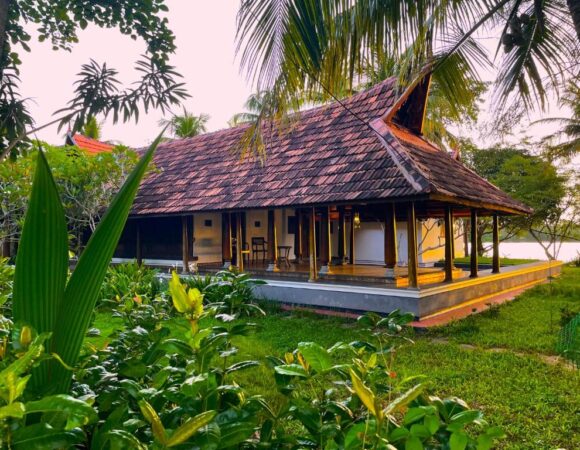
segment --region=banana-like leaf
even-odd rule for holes
[[[54,331],[51,352],[59,354],[65,363],[73,367],[77,360],[92,313],[107,269],[125,225],[132,204],[145,171],[162,136],[159,135],[136,166],[113,201],[107,212],[91,237],[65,289],[64,296],[58,315],[58,326]],[[52,362],[51,367],[52,383],[54,383],[56,392],[66,392],[70,384],[72,373],[60,364]]]
[[[350,373],[351,379],[354,391],[359,398],[372,415],[378,419],[382,419],[382,411],[377,405],[376,398],[374,394],[363,382],[355,372],[351,368]]]
[[[175,430],[167,441],[167,447],[172,447],[181,444],[187,440],[203,427],[213,420],[216,415],[216,411],[206,411],[188,420]]]
[[[130,433],[124,430],[112,430],[107,433],[107,438],[110,445],[110,450],[147,450],[147,447],[143,444],[134,436]]]
[[[31,375],[26,375],[37,361],[41,359],[44,354],[44,342],[50,335],[50,333],[45,333],[36,337],[27,350],[23,355],[0,372],[0,396],[6,403],[11,403],[21,395],[26,387]]]
[[[298,348],[308,364],[319,373],[321,373],[331,369],[333,364],[329,354],[327,350],[318,344],[313,342],[299,342]]]
[[[26,414],[36,413],[51,414],[57,414],[66,416],[66,421],[65,430],[71,430],[97,421],[98,417],[96,412],[90,405],[83,401],[67,395],[56,395],[52,396],[46,396],[39,400],[26,403]]]
[[[13,315],[15,322],[25,323],[40,333],[52,331],[64,295],[68,266],[68,240],[65,216],[55,184],[43,152],[39,150],[31,195],[17,255],[13,293]],[[48,363],[44,363],[35,371],[31,382],[32,386],[41,386],[48,381]]]
[[[419,384],[412,388],[407,391],[388,405],[383,411],[385,415],[391,414],[397,411],[406,406],[420,395],[421,395],[425,388],[425,385]]]
[[[138,403],[141,411],[146,420],[151,424],[152,432],[154,437],[157,442],[166,447],[168,443],[166,430],[157,413],[153,407],[145,400],[140,400]]]
[[[85,439],[84,433],[80,429],[68,430],[64,430],[52,428],[48,423],[37,423],[16,430],[13,435],[13,449],[18,450],[36,450],[66,448],[74,448],[76,444],[81,444]]]
[[[19,402],[14,402],[14,403],[1,407],[0,408],[0,421],[10,417],[12,418],[16,418],[20,419],[24,417],[25,413],[25,407],[23,403]]]

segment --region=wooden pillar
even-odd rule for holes
[[[239,212],[236,215],[236,261],[237,267],[240,272],[243,272],[244,268],[243,253],[242,254],[243,246],[243,232],[242,219],[243,213]]]
[[[222,213],[222,251],[223,267],[227,269],[231,265],[232,259],[232,253],[231,230],[231,218],[229,213]]]
[[[387,269],[387,275],[394,276],[394,272],[397,262],[397,249],[395,204],[393,203],[386,206],[385,215],[384,240],[384,256],[385,266]]]
[[[188,216],[182,216],[182,255],[183,273],[189,273],[189,249]]]
[[[444,213],[444,223],[445,245],[445,281],[450,282],[453,278],[453,219],[452,210],[450,206],[446,206]]]
[[[302,260],[310,256],[309,247],[309,229],[310,213],[307,211],[303,211],[301,216],[302,228],[301,250]]]
[[[492,273],[499,273],[500,271],[499,245],[499,219],[497,214],[493,214],[493,243],[492,266]]]
[[[464,256],[467,257],[469,256],[469,249],[468,242],[469,244],[468,229],[469,231],[468,221],[465,219],[462,220],[463,232],[463,236],[464,252]]]
[[[454,237],[455,229],[455,220],[453,216],[453,212],[452,210],[451,219],[451,229],[452,233],[451,240],[451,244],[452,256],[453,260],[454,260],[456,256],[455,249],[455,235]]]
[[[142,248],[141,231],[141,227],[139,221],[136,221],[136,259],[138,266],[142,266],[143,262],[142,255]]]
[[[318,277],[317,263],[316,244],[316,212],[314,206],[311,210],[309,220],[309,240],[308,238],[309,246],[309,281],[316,281]]]
[[[346,250],[346,227],[345,210],[344,206],[339,206],[338,209],[339,217],[337,230],[338,232],[338,264],[342,266],[345,262]]]
[[[320,262],[321,266],[320,273],[323,274],[330,273],[331,257],[330,221],[329,218],[329,207],[323,207],[321,216],[320,229],[321,234],[320,239]]]
[[[414,202],[409,202],[407,209],[407,230],[408,252],[408,284],[409,288],[418,288],[418,260],[417,237],[415,209]]]
[[[349,261],[352,266],[353,265],[355,264],[355,214],[356,210],[353,205],[351,212],[350,224],[349,251],[349,256],[350,254]]]
[[[471,219],[470,223],[471,235],[470,261],[470,277],[474,278],[478,276],[478,261],[477,244],[478,240],[477,225],[477,209],[471,209]]]
[[[296,224],[294,246],[294,250],[295,258],[297,262],[301,262],[303,258],[303,215],[302,210],[298,209],[295,212],[295,220]]]
[[[277,239],[275,221],[275,210],[268,210],[267,236],[268,248],[268,264],[267,271],[276,272],[280,270],[277,265],[278,261],[277,250]]]

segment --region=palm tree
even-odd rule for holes
[[[93,139],[98,140],[101,138],[101,124],[97,121],[96,116],[90,115],[81,130],[81,133],[86,136]]]
[[[572,113],[570,118],[562,117],[554,117],[541,120],[535,123],[547,123],[560,125],[560,129],[544,138],[544,141],[547,143],[548,155],[553,158],[562,158],[568,161],[580,153],[580,79],[570,82],[565,95],[561,99],[561,104],[570,108]]]
[[[159,123],[163,128],[167,126],[172,134],[177,138],[189,138],[206,132],[207,128],[206,126],[210,116],[206,114],[202,113],[199,115],[195,115],[189,112],[184,108],[182,116],[175,114],[169,119],[162,119]]]
[[[256,93],[250,95],[244,104],[245,112],[234,114],[228,122],[231,128],[246,123],[254,123],[258,121],[260,112],[264,110],[269,99],[269,95],[267,91],[259,91]]]
[[[497,53],[501,55],[494,93],[495,105],[499,111],[515,101],[521,102],[529,109],[545,106],[549,89],[559,89],[576,60],[580,38],[580,13],[577,1],[553,0],[474,0],[454,1],[420,0],[413,2],[398,0],[386,2],[359,0],[247,0],[242,2],[238,18],[238,46],[242,66],[259,89],[269,89],[286,104],[288,96],[318,91],[330,96],[357,82],[369,66],[386,55],[404,61],[398,67],[398,75],[403,86],[428,73],[438,76],[440,90],[448,99],[468,90],[470,81],[478,79],[478,68],[489,63],[486,52],[476,38],[482,34],[500,40]]]

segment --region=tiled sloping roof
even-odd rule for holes
[[[472,171],[464,165],[420,136],[414,134],[397,125],[391,124],[389,128],[390,132],[395,137],[412,160],[415,165],[427,179],[432,188],[430,192],[471,201],[477,203],[485,203],[510,208],[525,214],[532,212],[528,206],[512,198],[495,186]]]
[[[231,128],[186,139],[162,143],[156,151],[154,160],[159,173],[152,173],[142,184],[133,208],[133,214],[159,214],[242,208],[274,207],[411,196],[418,193],[401,174],[373,131],[352,114],[358,114],[361,119],[368,121],[385,113],[395,100],[393,86],[395,80],[389,80],[342,102],[351,112],[336,103],[302,112],[297,122],[288,133],[281,136],[274,133],[267,146],[267,156],[264,167],[254,159],[241,160],[234,151],[246,127]]]
[[[445,192],[444,187],[449,180],[465,186],[473,185],[475,176],[459,163],[447,165],[446,171],[427,170],[433,160],[439,163],[443,157],[450,159],[440,150],[435,156],[421,148],[413,149],[413,142],[400,143],[381,121],[382,129],[377,133],[369,124],[384,115],[396,102],[395,79],[389,79],[367,90],[342,101],[302,112],[290,129],[282,133],[274,132],[267,142],[267,157],[264,165],[252,158],[240,159],[236,149],[247,126],[236,127],[194,137],[162,143],[157,149],[154,159],[157,170],[149,175],[142,183],[132,210],[133,215],[171,214],[204,211],[308,205],[390,199],[426,195],[436,191]],[[472,198],[481,194],[478,190],[468,193],[449,188],[450,195]],[[482,180],[476,182],[495,192],[497,188]],[[504,195],[500,201],[515,202]]]
[[[74,142],[76,146],[90,154],[97,154],[105,152],[111,152],[115,146],[88,137],[78,133],[75,133],[73,137]]]

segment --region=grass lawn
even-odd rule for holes
[[[493,308],[481,314],[471,316],[463,320],[429,331],[429,337],[442,337],[458,343],[470,344],[485,347],[502,347],[525,352],[540,352],[546,354],[554,354],[558,332],[560,328],[559,324],[562,307],[580,313],[580,269],[568,266],[564,266],[561,280],[555,280],[550,283],[537,286],[523,293],[514,300],[498,308]]]
[[[553,354],[558,325],[560,307],[566,306],[580,311],[580,269],[566,268],[562,277],[549,285],[539,286],[525,293],[518,299],[487,314],[481,314],[441,328],[412,336],[416,344],[403,347],[397,354],[396,369],[398,376],[425,375],[433,393],[442,396],[458,396],[473,406],[481,409],[490,423],[501,426],[508,436],[500,445],[507,449],[580,449],[580,372],[545,362],[538,354]],[[300,341],[313,341],[328,347],[338,341],[347,342],[365,337],[352,320],[317,316],[310,313],[272,311],[268,316],[252,318],[261,328],[255,335],[238,338],[235,343],[240,349],[239,358],[264,360],[267,355],[281,356],[284,352],[293,350]],[[272,374],[265,366],[239,373],[235,380],[252,392],[259,391],[276,401],[277,395]],[[98,315],[94,326],[101,329],[104,337],[91,338],[92,343],[100,346],[119,323],[107,315]],[[172,327],[177,334],[181,328],[177,320]],[[492,351],[485,347],[503,347],[505,351]],[[472,344],[475,348],[465,348],[460,344]]]
[[[538,260],[530,259],[506,258],[500,258],[500,265],[507,266],[525,264],[537,261]],[[485,264],[492,265],[492,257],[482,256],[478,256],[478,264]],[[454,259],[454,264],[470,264],[470,257],[460,257]]]

